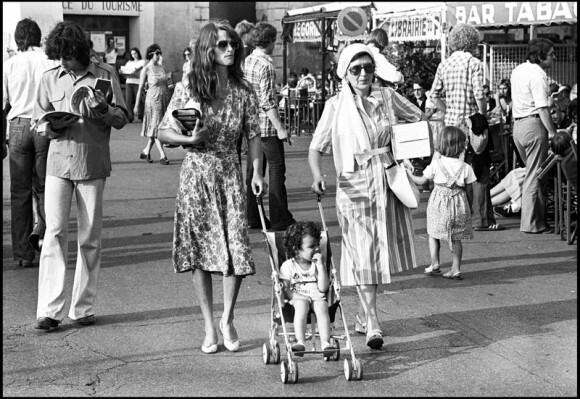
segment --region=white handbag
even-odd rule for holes
[[[406,169],[402,163],[396,163],[392,165],[385,170],[390,189],[391,189],[397,198],[408,208],[415,209],[419,207],[420,195],[418,189],[407,173]]]

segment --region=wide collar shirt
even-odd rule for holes
[[[520,118],[529,116],[533,114],[537,114],[539,109],[548,106],[549,88],[547,74],[538,64],[534,64],[528,61],[517,66],[512,72],[510,81],[512,94],[512,112],[514,118]]]
[[[259,106],[259,120],[261,137],[277,137],[277,132],[267,115],[267,111],[278,107],[278,104],[275,92],[275,80],[276,76],[272,58],[257,47],[245,60],[244,67],[245,76],[254,90],[258,98]]]
[[[460,51],[456,51],[448,58],[439,64],[432,87],[431,94],[431,98],[441,98],[444,91],[447,108],[445,118],[445,125],[457,125],[462,118],[475,114],[479,109],[477,105],[477,101],[483,99],[483,65],[481,61],[468,52]]]
[[[38,47],[31,47],[28,51],[21,52],[6,61],[3,66],[3,108],[4,110],[9,102],[11,108],[7,116],[8,121],[17,117],[26,118],[31,118],[38,86],[43,73],[47,70],[58,65],[57,61],[49,60],[44,51]]]
[[[125,126],[128,121],[126,108],[116,71],[111,67],[103,63],[95,63],[91,61],[85,73],[81,76],[76,77],[61,67],[56,67],[45,72],[42,76],[39,87],[32,116],[34,125],[46,112],[55,111],[71,112],[70,105],[70,98],[77,87],[84,85],[93,87],[97,78],[109,79],[112,83],[112,91],[107,95],[108,108],[103,114],[93,109],[94,117],[83,117],[79,123],[65,129],[63,135],[56,139],[51,139],[48,153],[46,174],[52,176],[74,180],[84,180],[104,178],[110,176],[111,166],[109,143],[110,139],[111,127],[119,129]]]

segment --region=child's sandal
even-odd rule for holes
[[[448,271],[441,276],[448,279],[461,280],[462,280],[461,272],[453,273],[452,271]]]
[[[426,275],[430,275],[437,274],[441,273],[440,266],[441,265],[431,265],[425,269],[424,274]]]

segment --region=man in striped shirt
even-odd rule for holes
[[[285,172],[286,172],[283,141],[287,140],[287,132],[278,113],[278,104],[275,93],[275,71],[271,55],[275,46],[277,32],[275,27],[265,22],[259,22],[251,33],[255,49],[246,59],[244,69],[246,79],[250,82],[258,97],[260,108],[259,115],[262,145],[264,156],[264,174],[267,163],[269,167],[269,207],[270,221],[266,220],[266,227],[282,231],[295,222],[293,217],[288,209],[287,198],[287,191],[285,185]],[[247,211],[250,228],[261,228],[261,226],[256,199],[251,189],[251,177],[253,173],[253,166],[249,161],[246,177],[248,187],[247,194]]]

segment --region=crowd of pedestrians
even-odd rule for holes
[[[281,273],[287,297],[298,313],[295,351],[304,352],[304,314],[313,309],[322,323],[323,350],[333,349],[327,333],[324,291],[328,289],[328,276],[322,271],[319,250],[320,229],[315,224],[296,222],[288,204],[284,145],[291,143],[279,113],[273,52],[279,31],[268,22],[240,22],[235,29],[225,21],[204,24],[194,45],[183,50],[183,78],[175,85],[162,64],[161,46],[151,43],[143,60],[138,48],[130,49],[131,59],[119,72],[127,78],[124,97],[114,62],[115,44],[109,42],[103,63],[91,56],[91,46],[79,24],[60,21],[47,36],[44,51],[40,47],[41,32],[34,20],[24,19],[16,27],[15,37],[19,53],[4,64],[4,117],[8,122],[7,140],[10,154],[13,257],[22,267],[31,266],[37,250],[40,254],[36,329],[56,329],[64,319],[66,262],[68,257],[68,222],[73,195],[76,200],[78,219],[78,254],[69,317],[79,325],[93,325],[100,265],[104,186],[111,169],[109,145],[111,128],[121,129],[126,123],[142,118],[141,134],[148,141],[139,158],[151,163],[151,149],[156,145],[162,166],[169,164],[163,145],[186,148],[181,170],[175,208],[172,262],[176,273],[191,272],[204,321],[203,353],[216,353],[219,339],[214,322],[213,277],[222,278],[224,309],[218,324],[226,349],[236,352],[241,344],[234,322],[234,311],[242,279],[255,273],[248,230],[262,228],[257,198],[269,195],[266,229],[284,232],[288,260]],[[492,191],[490,185],[490,163],[498,127],[513,122],[513,140],[525,172],[512,179],[512,185],[521,183],[521,232],[540,233],[547,231],[545,186],[536,176],[551,151],[567,157],[576,138],[577,111],[574,86],[562,86],[551,96],[546,73],[554,59],[553,43],[543,38],[529,41],[527,60],[515,68],[510,79],[501,80],[495,97],[484,83],[482,62],[475,56],[481,39],[476,27],[459,23],[449,32],[450,57],[440,64],[432,82],[413,81],[413,96],[410,100],[394,89],[405,78],[382,54],[389,40],[382,28],[372,32],[367,42],[344,45],[333,68],[340,90],[326,102],[309,147],[308,161],[312,175],[311,191],[324,196],[327,186],[321,160],[324,154],[332,154],[336,176],[336,208],[341,234],[340,278],[343,285],[356,287],[359,303],[354,330],[366,336],[366,344],[373,349],[382,348],[384,340],[377,309],[377,287],[390,283],[392,274],[417,268],[412,212],[392,188],[387,169],[397,166],[391,144],[392,126],[400,120],[408,122],[430,121],[435,143],[433,156],[424,159],[423,172],[416,172],[408,159],[403,163],[410,179],[432,193],[426,210],[431,264],[424,270],[427,275],[442,273],[439,258],[441,240],[447,241],[454,258],[450,269],[442,277],[461,280],[462,240],[472,239],[474,231],[495,231],[505,229],[495,219],[493,206],[514,192],[507,183]],[[69,112],[75,87],[82,84],[92,87],[98,78],[112,81],[106,93],[96,89],[79,102],[82,124],[75,118],[60,126],[43,118],[51,111]],[[301,77],[294,75],[288,87],[317,88],[317,79],[304,69]],[[175,111],[194,108],[196,116],[191,125],[173,116]],[[300,290],[294,273],[312,273],[309,290]],[[490,137],[483,149],[475,150],[473,139],[486,132]],[[242,145],[247,147],[247,170],[242,170]]]

